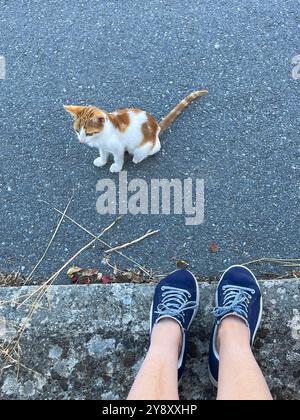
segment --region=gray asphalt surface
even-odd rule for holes
[[[159,119],[187,94],[198,88],[209,88],[209,95],[191,106],[174,124],[162,139],[163,151],[137,166],[127,161],[128,178],[194,178],[205,179],[205,222],[197,227],[186,227],[183,215],[129,215],[103,238],[112,244],[122,243],[142,234],[148,229],[160,229],[159,235],[127,250],[126,254],[149,268],[165,272],[174,269],[176,259],[185,259],[198,275],[212,276],[230,265],[263,257],[299,258],[299,118],[300,80],[293,80],[291,59],[299,52],[300,3],[294,0],[261,1],[257,0],[219,1],[174,0],[70,1],[0,1],[0,54],[6,57],[7,71],[6,80],[0,80],[0,194],[1,198],[0,255],[0,269],[6,271],[19,269],[27,275],[38,259],[51,236],[59,216],[41,199],[63,210],[73,189],[75,195],[68,214],[96,234],[112,220],[114,216],[100,216],[95,209],[97,197],[96,183],[101,178],[119,179],[108,172],[108,167],[97,169],[92,164],[96,151],[80,145],[74,135],[69,117],[63,109],[63,104],[96,104],[106,110],[134,106],[150,111]],[[90,239],[83,231],[65,221],[37,276],[48,276]],[[101,246],[97,245],[75,261],[77,265],[99,267],[103,254]],[[213,241],[219,244],[219,253],[212,254],[208,248]],[[122,267],[128,263],[121,258]]]

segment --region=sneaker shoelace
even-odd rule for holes
[[[221,318],[226,315],[232,312],[236,313],[242,316],[247,319],[248,317],[248,307],[253,295],[255,294],[255,290],[250,288],[241,287],[237,286],[228,285],[222,287],[224,294],[224,306],[214,308],[213,312],[216,318]]]
[[[162,302],[159,304],[155,313],[161,316],[167,315],[180,318],[183,323],[185,322],[185,311],[195,309],[198,305],[196,301],[190,301],[191,295],[187,290],[168,286],[162,286],[161,290],[163,291],[162,296]]]

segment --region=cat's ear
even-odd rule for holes
[[[94,127],[98,128],[102,128],[103,127],[105,122],[105,118],[101,116],[97,116],[92,118],[91,123]]]
[[[67,105],[69,106],[64,106],[65,110],[68,112],[75,118],[81,113],[84,108],[83,106],[75,106]]]

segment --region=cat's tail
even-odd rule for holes
[[[173,122],[189,104],[199,97],[207,94],[209,92],[206,90],[199,90],[201,91],[196,91],[190,94],[183,99],[171,112],[162,119],[159,125],[160,129],[160,132],[164,132]]]

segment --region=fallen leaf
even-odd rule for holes
[[[209,249],[211,253],[215,253],[219,252],[219,245],[216,243],[214,242],[210,244]]]
[[[177,262],[176,260],[176,265],[178,269],[184,269],[188,267],[189,265],[189,263],[183,260],[178,260]]]
[[[71,278],[71,280],[73,284],[77,283],[78,279],[78,278],[75,273]]]
[[[108,275],[103,275],[101,279],[102,283],[104,284],[108,284],[112,282],[112,278]]]
[[[92,283],[92,279],[89,277],[82,277],[81,280],[81,284],[90,284]]]
[[[74,266],[75,267],[71,267],[67,272],[67,276],[72,279],[72,278],[74,275],[75,274],[81,271],[81,268]]]
[[[67,272],[67,276],[70,278],[72,283],[75,284],[88,284],[95,283],[101,279],[102,275],[97,269],[82,269],[78,267],[71,267]]]

